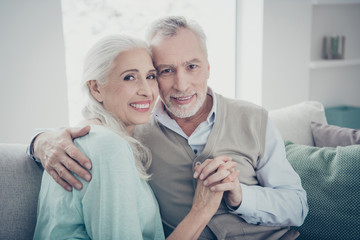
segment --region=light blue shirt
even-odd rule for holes
[[[302,224],[307,214],[308,210],[306,191],[302,188],[300,178],[289,163],[287,159],[283,140],[273,123],[268,119],[266,131],[265,150],[263,158],[259,160],[255,171],[259,182],[261,186],[249,186],[241,184],[243,200],[239,208],[231,212],[240,216],[249,223],[273,226],[298,226]],[[203,151],[215,121],[217,104],[216,95],[212,92],[211,88],[208,88],[208,94],[212,96],[213,104],[211,111],[208,116],[206,121],[201,123],[190,136],[187,136],[176,122],[167,113],[162,102],[159,101],[154,110],[153,116],[162,124],[186,139],[196,155],[198,155]]]
[[[93,125],[88,135],[75,139],[74,143],[84,154],[92,160],[92,180],[88,182],[80,179],[84,187],[80,190],[66,191],[52,179],[52,177],[44,170],[38,205],[38,215],[34,239],[132,239],[164,240],[164,235],[158,205],[151,188],[146,181],[140,178],[137,171],[132,151],[128,143],[123,138],[104,127]]]

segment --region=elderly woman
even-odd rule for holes
[[[88,97],[88,101],[83,113],[88,122],[92,124],[90,134],[75,140],[76,146],[88,157],[92,160],[93,166],[91,172],[93,177],[91,182],[82,181],[83,189],[68,192],[55,182],[48,173],[44,171],[39,199],[37,224],[35,230],[34,239],[66,239],[70,238],[85,239],[164,239],[164,235],[157,201],[147,181],[149,177],[147,170],[151,163],[151,152],[131,135],[136,125],[145,123],[149,120],[152,109],[158,97],[158,87],[156,79],[156,74],[148,47],[143,41],[122,35],[114,35],[101,40],[91,48],[85,60],[82,84]],[[199,179],[194,199],[192,209],[168,239],[193,239],[197,238],[220,204],[223,193],[211,192]]]

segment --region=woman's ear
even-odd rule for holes
[[[89,81],[88,82],[88,86],[90,91],[92,95],[97,101],[101,103],[102,101],[103,103],[103,100],[102,95],[100,91],[100,87],[97,81],[98,80],[91,80]]]

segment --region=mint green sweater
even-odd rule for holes
[[[163,230],[157,202],[151,189],[147,182],[139,178],[136,168],[132,151],[128,143],[118,135],[102,126],[92,126],[89,134],[75,140],[75,144],[92,162],[93,166],[91,171],[92,179],[89,183],[82,180],[83,186],[82,191],[75,190],[68,192],[55,182],[45,170],[43,175],[38,205],[38,216],[34,239],[153,239],[164,239]]]

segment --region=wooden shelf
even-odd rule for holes
[[[314,5],[327,5],[344,4],[360,4],[360,0],[313,0],[312,3]]]
[[[327,60],[311,61],[310,64],[310,69],[317,69],[326,68],[345,67],[356,66],[360,66],[360,59],[346,59],[344,60]]]

